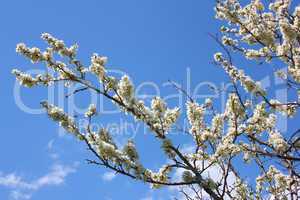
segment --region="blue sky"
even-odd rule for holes
[[[2,137],[0,141],[0,176],[11,180],[5,183],[0,184],[0,199],[12,199],[22,195],[33,200],[71,199],[76,200],[84,199],[89,200],[99,199],[103,200],[118,199],[140,200],[152,197],[154,199],[167,199],[172,192],[168,190],[159,190],[151,191],[148,185],[136,182],[124,177],[114,177],[105,169],[86,164],[84,160],[91,157],[84,146],[71,137],[59,135],[57,125],[49,120],[45,114],[30,114],[22,111],[16,103],[14,96],[15,79],[10,73],[13,68],[17,67],[23,70],[35,69],[42,66],[31,64],[22,57],[15,53],[15,45],[21,41],[31,46],[46,47],[40,39],[40,33],[48,32],[70,44],[77,42],[79,46],[79,58],[87,65],[91,54],[95,52],[109,57],[109,66],[127,73],[131,76],[135,84],[139,85],[145,81],[154,81],[161,89],[161,95],[167,95],[175,91],[171,87],[162,85],[170,79],[186,86],[187,82],[187,68],[190,68],[191,82],[192,89],[200,82],[209,81],[219,84],[227,80],[222,70],[211,64],[213,54],[217,51],[218,47],[208,34],[217,32],[220,23],[214,19],[214,1],[184,0],[129,0],[123,1],[111,0],[63,1],[55,0],[49,1],[29,0],[23,1],[9,0],[0,2],[0,20],[1,24],[0,39],[0,75],[0,91],[1,101],[0,108],[2,112],[0,131]],[[155,169],[166,161],[159,151],[159,145],[151,134],[136,134],[135,139],[138,148],[142,153],[142,161],[151,168]],[[21,91],[22,102],[32,108],[39,108],[39,102],[47,97],[46,92],[39,88],[30,90],[23,87]],[[116,114],[101,118],[103,123],[117,122],[121,119],[128,120],[127,116]],[[76,101],[82,107],[88,105],[80,101],[86,97],[83,93]],[[120,135],[117,140],[121,143],[129,136]],[[17,179],[21,184],[14,186],[12,182]],[[174,138],[178,141],[189,142],[180,137]],[[200,94],[206,94],[203,89],[196,92]],[[147,87],[143,92],[154,92]]]

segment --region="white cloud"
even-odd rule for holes
[[[107,172],[102,175],[102,180],[106,181],[110,181],[114,179],[116,175],[115,172]]]
[[[66,176],[72,173],[76,172],[76,166],[79,164],[74,164],[73,166],[55,165],[53,166],[51,171],[47,174],[42,177],[41,177],[33,183],[33,186],[37,189],[49,185],[59,185],[63,183],[64,183]]]
[[[152,200],[154,199],[150,196],[148,197],[143,198],[140,200]]]
[[[48,150],[52,150],[53,149],[53,145],[55,140],[53,139],[51,139],[47,144],[47,148]]]
[[[49,156],[54,160],[58,160],[59,158],[59,154],[54,151],[55,150],[54,146],[55,142],[55,139],[51,139],[47,144],[46,148],[49,153]]]
[[[76,163],[70,166],[58,164],[53,165],[48,173],[34,180],[30,181],[24,180],[24,178],[14,173],[5,174],[1,173],[0,174],[0,186],[6,187],[12,190],[10,192],[10,197],[13,199],[17,200],[24,199],[22,200],[30,199],[33,193],[38,190],[44,187],[49,186],[56,186],[60,185],[64,183],[67,176],[72,173],[76,172],[76,169],[78,165],[78,163]]]
[[[31,196],[33,195],[30,194],[18,191],[13,191],[10,193],[10,197],[13,199],[18,200],[27,200],[31,199]]]

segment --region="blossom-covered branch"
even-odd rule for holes
[[[81,87],[65,97],[89,90],[105,97],[114,104],[123,112],[130,115],[136,120],[145,124],[161,144],[161,149],[168,161],[165,165],[155,171],[145,167],[140,158],[141,156],[135,145],[135,141],[129,139],[123,147],[117,145],[108,130],[102,129],[95,132],[91,127],[91,122],[98,113],[97,105],[91,104],[85,114],[76,118],[70,116],[62,110],[49,102],[41,102],[51,119],[57,122],[68,132],[86,144],[95,159],[88,159],[88,163],[106,167],[120,174],[149,183],[155,188],[166,186],[182,186],[181,192],[186,199],[205,199],[207,195],[212,199],[298,199],[300,187],[299,165],[300,161],[300,129],[291,134],[280,131],[276,125],[278,121],[278,114],[286,115],[288,119],[297,117],[300,104],[300,5],[291,12],[291,2],[287,0],[277,0],[267,6],[261,0],[252,0],[248,5],[242,5],[236,0],[218,0],[215,8],[217,17],[225,22],[221,29],[222,39],[219,41],[228,58],[221,53],[216,53],[214,57],[215,63],[222,67],[233,84],[233,90],[227,96],[225,110],[216,110],[213,101],[209,98],[202,102],[198,102],[191,96],[179,87],[175,87],[188,96],[185,109],[170,108],[162,97],[154,97],[149,105],[135,96],[135,88],[129,76],[125,75],[121,77],[113,76],[108,73],[108,58],[95,53],[91,55],[90,62],[87,66],[81,63],[77,58],[77,44],[68,47],[64,42],[47,33],[42,34],[42,38],[49,46],[43,51],[36,47],[28,47],[22,43],[17,45],[16,51],[27,58],[33,63],[42,63],[52,72],[33,76],[16,69],[12,71],[21,85],[31,88],[35,86],[48,87],[53,84],[63,82],[67,88],[78,83]],[[292,98],[286,102],[282,102],[275,98],[257,81],[234,64],[231,53],[237,53],[249,60],[255,60],[266,65],[270,65],[275,62],[287,67],[287,72],[277,71],[278,77],[284,80]],[[194,146],[192,152],[185,152],[180,145],[171,140],[169,134],[177,123],[180,116],[187,119],[189,126],[187,137],[191,138]],[[247,182],[247,176],[240,170],[239,165],[253,166],[260,172],[256,174],[256,184]],[[79,129],[77,122],[81,117],[87,119],[89,123],[83,130]],[[177,169],[183,171],[179,181],[172,178]],[[208,175],[211,170],[218,170],[219,177],[212,178]],[[210,110],[213,115],[208,115]],[[56,54],[60,56],[60,61]]]

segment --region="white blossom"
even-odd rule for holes
[[[73,45],[68,48],[65,44],[63,40],[60,40],[52,36],[51,34],[47,33],[43,33],[41,37],[41,38],[47,42],[52,49],[52,50],[57,52],[62,56],[66,56],[72,58],[74,58],[76,55],[78,47],[78,45],[76,44]]]
[[[162,99],[159,97],[154,97],[156,98],[152,99],[151,104],[151,109],[152,109],[154,113],[160,114],[165,112],[167,108],[167,106],[163,99]]]
[[[81,139],[82,136],[76,124],[75,123],[73,118],[69,116],[60,108],[46,102],[41,102],[42,106],[46,109],[47,112],[49,117],[53,120],[59,123],[60,127],[61,126],[67,131],[72,134],[73,134],[80,139]]]
[[[92,73],[96,74],[99,78],[99,79],[103,81],[105,76],[106,71],[104,65],[105,67],[105,65],[107,61],[107,57],[103,57],[98,55],[99,54],[93,54],[93,56],[91,58],[91,64],[89,69]]]
[[[20,83],[20,84],[30,88],[31,87],[35,86],[36,84],[37,86],[38,80],[35,78],[34,78],[29,74],[24,73],[16,69],[14,69],[13,71],[12,69],[12,73],[16,76],[16,78]]]
[[[40,50],[39,48],[35,47],[29,48],[23,43],[19,43],[16,48],[16,52],[21,54],[28,58],[34,63],[39,62],[37,61],[42,61],[43,59],[43,55]]]
[[[53,77],[49,74],[39,74],[34,77],[33,78],[30,74],[19,71],[21,70],[13,69],[12,72],[12,74],[14,74],[21,85],[25,86],[30,88],[39,84],[42,84],[48,86],[52,84],[53,82]]]
[[[85,114],[86,117],[90,117],[96,114],[96,105],[94,104],[90,104],[86,113]]]
[[[254,94],[258,93],[262,95],[266,94],[265,93],[264,89],[261,86],[259,82],[255,82],[250,76],[245,75],[244,71],[242,70],[238,70],[235,66],[231,65],[228,61],[224,59],[221,53],[217,53],[216,55],[215,53],[215,61],[221,64],[224,69],[233,81],[240,81],[241,84],[245,89],[247,91]]]
[[[187,111],[187,117],[191,126],[190,132],[195,134],[199,134],[201,130],[205,128],[206,124],[205,126],[204,118],[205,108],[197,103],[193,102],[188,102],[186,103]]]
[[[137,161],[139,157],[136,149],[134,144],[132,140],[128,140],[127,144],[124,147],[123,152],[129,157],[131,161]]]
[[[170,132],[180,116],[180,107],[170,108],[165,100],[161,97],[154,97],[150,104],[139,99],[135,96],[134,85],[128,76],[117,77],[108,75],[106,68],[107,58],[94,53],[91,58],[89,67],[85,67],[76,57],[78,45],[66,46],[63,40],[58,39],[47,33],[42,34],[42,39],[47,42],[48,46],[44,52],[36,47],[29,48],[23,43],[17,44],[16,51],[35,63],[42,63],[55,74],[52,76],[47,73],[34,76],[16,69],[12,71],[18,81],[26,87],[41,86],[48,86],[53,83],[61,81],[68,85],[75,83],[106,97],[119,107],[121,111],[132,116],[137,120],[145,124],[160,142],[162,151],[172,164],[163,165],[158,171],[147,169],[140,163],[138,150],[133,140],[128,140],[124,146],[117,145],[107,129],[94,130],[87,125],[82,132],[76,123],[77,118],[86,117],[90,120],[97,114],[96,105],[90,104],[83,116],[79,115],[75,119],[56,106],[42,101],[42,106],[46,109],[48,116],[70,133],[87,144],[89,149],[95,154],[100,164],[136,179],[151,183],[151,187],[158,188],[172,183],[171,174],[172,168],[183,168],[183,173],[181,179],[185,184],[191,181],[198,181],[202,188],[212,190],[217,195],[223,193],[220,189],[225,184],[209,177],[201,178],[202,174],[207,172],[202,168],[219,165],[221,170],[227,170],[231,174],[233,169],[228,163],[232,161],[233,166],[238,161],[246,165],[252,160],[251,165],[259,165],[258,170],[275,163],[282,168],[270,167],[268,171],[262,169],[256,179],[256,193],[252,193],[249,185],[240,177],[238,172],[234,173],[236,177],[232,184],[228,185],[232,199],[261,199],[267,192],[271,199],[276,196],[280,199],[286,199],[288,192],[296,191],[300,181],[290,171],[289,164],[296,158],[299,144],[294,138],[289,139],[285,133],[277,131],[277,111],[291,117],[296,115],[299,108],[300,56],[299,38],[300,22],[300,6],[296,7],[293,13],[290,9],[291,0],[276,0],[268,6],[264,0],[254,0],[242,4],[237,0],[219,0],[216,7],[216,17],[227,22],[221,29],[222,35],[221,40],[223,49],[227,52],[227,59],[220,52],[214,55],[215,63],[223,68],[234,85],[226,95],[226,101],[225,110],[217,111],[218,106],[213,105],[212,98],[207,98],[202,105],[191,100],[186,102],[186,115],[189,125],[190,140],[195,144],[192,151],[187,152],[182,149],[180,141],[173,141]],[[234,65],[235,60],[228,54],[232,51],[239,53],[243,57],[263,64],[280,65],[286,66],[286,72],[275,69],[278,77],[282,78],[291,90],[295,91],[297,95],[288,95],[288,98],[298,98],[294,101],[284,102],[272,98],[272,93],[263,88],[260,84],[242,70]],[[89,74],[95,75],[101,83],[89,79]],[[225,180],[224,172],[220,172],[221,180]],[[224,199],[229,198],[229,194],[225,194]],[[282,172],[277,169],[285,168]],[[59,61],[56,54],[60,55]]]
[[[120,96],[122,101],[126,104],[131,104],[134,97],[134,88],[132,83],[127,75],[124,75],[121,79],[118,84],[118,89],[117,91]]]
[[[297,111],[297,105],[295,104],[286,104],[282,103],[279,101],[275,99],[272,99],[269,101],[272,106],[272,108],[289,117],[291,117],[295,115]]]
[[[279,131],[275,130],[274,131],[270,131],[269,136],[269,143],[279,152],[283,152],[287,150],[288,146],[287,142],[286,142],[282,136]]]

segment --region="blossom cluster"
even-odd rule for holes
[[[191,126],[190,133],[200,134],[201,130],[203,130],[205,127],[206,126],[204,120],[205,109],[203,105],[199,105],[198,103],[193,102],[189,102],[186,104],[187,110],[187,117]]]
[[[105,68],[106,67],[104,67],[107,62],[107,57],[100,56],[97,54],[93,54],[93,56],[91,58],[91,64],[89,70],[93,73],[98,76],[100,80],[104,80],[105,72],[106,74]]]
[[[297,106],[298,107],[296,103],[294,104],[285,104],[281,102],[280,101],[275,99],[271,99],[270,101],[270,105],[271,104],[273,109],[278,111],[287,116],[291,117],[295,115],[297,110]]]
[[[22,85],[30,88],[39,84],[43,84],[47,86],[53,83],[53,77],[49,74],[43,74],[45,75],[40,74],[36,75],[38,76],[32,77],[30,74],[19,71],[21,70],[13,69],[12,72],[16,77],[16,78],[19,82]]]
[[[76,44],[73,45],[68,48],[65,44],[63,40],[60,40],[54,37],[48,33],[43,33],[41,37],[44,40],[48,43],[52,51],[58,52],[61,56],[68,56],[66,57],[74,58],[76,55],[78,47],[78,45]]]
[[[46,66],[58,73],[58,77],[55,78],[55,80],[65,80],[67,85],[71,82],[66,79],[71,79],[75,77],[75,73],[68,65],[61,61],[56,61],[53,56],[55,52],[62,56],[70,58],[70,63],[79,65],[75,58],[78,45],[72,45],[70,48],[66,47],[63,41],[57,39],[47,33],[43,33],[42,38],[50,45],[45,51],[41,51],[38,47],[31,47],[33,48],[28,47],[23,43],[19,43],[16,48],[16,52],[21,54],[28,58],[32,63],[43,62],[47,65]],[[17,79],[20,80],[20,83],[25,86],[30,87],[37,85],[42,82],[44,85],[48,85],[52,84],[54,79],[48,73],[44,74],[40,74],[34,78],[27,74],[23,73],[15,69],[11,72],[16,75]],[[76,66],[78,71],[83,70],[83,67]]]
[[[114,143],[113,139],[107,130],[101,128],[98,133],[93,132],[89,133],[86,137],[88,141],[97,152],[104,160],[109,161],[120,166],[128,172],[133,172],[136,178],[153,182],[151,187],[157,188],[161,187],[163,183],[167,183],[169,179],[168,175],[171,171],[171,167],[165,165],[160,168],[156,173],[149,169],[144,168],[140,163],[139,156],[134,143],[132,140],[128,140],[126,144],[124,145],[123,149],[119,149],[115,143]]]
[[[275,114],[267,112],[266,103],[261,103],[256,105],[253,111],[253,115],[247,119],[246,123],[245,125],[241,125],[240,128],[243,128],[243,131],[248,134],[254,135],[258,135],[265,131],[270,131],[276,126],[277,118]]]
[[[87,111],[85,113],[86,118],[87,117],[91,117],[96,114],[96,105],[94,104],[90,104]]]
[[[169,175],[172,169],[172,168],[167,165],[165,165],[161,167],[158,172],[152,172],[151,170],[147,170],[147,175],[153,180],[157,182],[159,182],[159,183],[155,183],[151,185],[154,188],[159,188],[163,185],[161,184],[160,183],[167,183],[169,179]]]
[[[278,130],[273,130],[275,131],[270,131],[269,134],[269,143],[279,152],[284,152],[288,149],[289,145],[287,143],[284,139],[283,137]]]
[[[255,94],[259,94],[264,95],[265,93],[264,89],[261,86],[259,82],[255,81],[249,76],[245,74],[243,70],[239,70],[223,57],[222,53],[218,52],[220,53],[216,53],[214,56],[215,61],[221,65],[232,80],[236,82],[239,81],[246,91]]]
[[[247,4],[242,6],[238,0],[223,0],[218,2],[216,8],[216,18],[229,22],[227,26],[222,26],[221,31],[225,34],[223,37],[223,44],[241,52],[247,59],[260,59],[269,62],[273,59],[278,58],[286,64],[288,69],[288,73],[296,82],[300,83],[300,64],[299,60],[300,54],[300,48],[298,43],[298,39],[300,35],[299,26],[300,28],[300,5],[296,6],[293,13],[290,12],[291,0],[275,0],[274,2],[270,3],[268,7],[264,5],[263,1],[259,0],[254,0]],[[243,42],[247,45],[237,43],[236,40]]]
[[[136,98],[134,91],[134,87],[130,79],[127,75],[124,75],[118,83],[117,86],[116,93],[114,97],[119,103],[120,108],[127,112],[131,113],[138,120],[144,121],[149,127],[151,129],[155,132],[161,136],[166,133],[177,120],[179,116],[180,112],[178,106],[172,109],[168,108],[164,100],[159,97],[155,97],[151,102],[151,106],[149,107],[145,105],[143,101]]]
[[[189,125],[189,132],[196,146],[195,151],[191,153],[181,153],[181,148],[176,146],[167,133],[171,132],[172,128],[180,117],[180,111],[178,107],[170,108],[162,97],[154,97],[149,105],[136,97],[134,84],[128,75],[120,77],[110,76],[106,66],[108,58],[95,54],[91,55],[90,67],[86,68],[76,59],[77,45],[67,47],[63,41],[55,38],[49,34],[42,34],[42,38],[48,43],[49,47],[44,51],[35,47],[31,48],[22,43],[18,45],[16,50],[34,63],[38,62],[43,63],[54,72],[53,76],[46,74],[40,74],[36,76],[17,70],[12,71],[18,81],[24,86],[31,87],[38,85],[46,86],[58,81],[66,81],[66,83],[78,83],[85,89],[89,89],[108,98],[124,112],[147,125],[162,144],[161,148],[165,154],[174,164],[164,165],[156,172],[146,168],[141,164],[140,156],[133,140],[129,140],[122,147],[114,142],[113,138],[105,128],[95,131],[90,128],[90,123],[93,118],[97,113],[96,105],[90,104],[84,115],[89,121],[88,126],[81,133],[74,118],[70,116],[60,108],[46,102],[41,103],[50,118],[55,121],[67,131],[79,139],[83,140],[104,165],[128,176],[148,182],[155,188],[170,183],[170,176],[173,168],[185,168],[181,180],[185,184],[198,179],[202,186],[217,192],[225,183],[208,178],[202,179],[201,175],[206,171],[205,166],[217,166],[233,174],[234,170],[230,163],[232,159],[237,158],[244,160],[245,164],[267,158],[275,158],[279,160],[283,157],[294,158],[292,152],[296,147],[291,148],[290,143],[283,134],[276,129],[277,118],[274,111],[279,111],[289,116],[294,116],[298,107],[297,102],[287,103],[282,103],[275,99],[268,100],[268,94],[262,87],[242,70],[235,67],[230,59],[225,59],[221,53],[215,53],[215,62],[221,65],[234,83],[239,83],[245,89],[241,96],[237,84],[234,91],[229,93],[224,110],[216,112],[212,100],[208,98],[201,104],[190,98],[186,105],[186,114]],[[297,82],[300,66],[300,48],[295,44],[298,33],[294,26],[300,27],[300,8],[296,8],[292,23],[285,20],[286,11],[289,6],[289,1],[274,1],[269,8],[272,12],[268,13],[263,12],[266,8],[260,0],[254,0],[243,8],[237,0],[224,0],[219,2],[216,8],[218,17],[229,21],[228,27],[222,27],[222,32],[226,35],[222,36],[222,44],[240,52],[248,59],[266,59],[269,63],[275,55],[289,65],[286,73],[279,72],[279,76],[288,82],[291,77]],[[272,194],[286,194],[286,184],[293,184],[290,177],[282,173],[274,167],[270,167],[269,171],[263,172],[257,179],[257,194],[264,190],[268,190]],[[233,195],[235,199],[248,199],[250,190],[246,183],[235,173],[236,179],[233,185]],[[69,62],[56,60],[55,52]],[[282,40],[279,44],[275,30],[282,34]],[[96,86],[89,78],[89,74],[97,78]],[[248,95],[255,95],[256,101],[249,99]],[[272,187],[264,188],[267,183],[271,183]],[[240,44],[245,42],[252,48]],[[213,116],[207,116],[208,110]],[[255,49],[258,44],[263,47]],[[225,175],[221,180],[226,181]]]
[[[19,43],[16,48],[16,52],[19,53],[23,55],[29,59],[34,63],[39,62],[37,61],[42,61],[46,58],[41,52],[39,48],[35,47],[29,48],[23,43]]]
[[[73,134],[80,139],[81,139],[82,135],[79,130],[73,118],[71,117],[67,114],[60,108],[52,104],[50,104],[47,102],[42,102],[41,104],[43,108],[45,108],[49,117],[53,120],[59,123],[59,125],[63,127],[66,131],[72,134]]]
[[[186,104],[187,114],[187,118],[189,122],[190,126],[190,130],[189,131],[193,136],[199,145],[205,145],[203,144],[209,141],[214,143],[216,139],[220,138],[222,133],[224,123],[224,119],[225,115],[223,114],[217,114],[212,118],[210,127],[205,121],[205,117],[207,109],[211,108],[212,104],[212,102],[210,98],[206,99],[204,104],[199,104],[195,102],[187,102]]]
[[[287,199],[288,191],[291,184],[293,180],[292,178],[286,175],[285,175],[281,172],[273,165],[271,165],[266,173],[256,178],[256,188],[257,194],[260,194],[263,189],[266,185],[267,184],[269,185],[268,190],[271,196],[275,197],[279,199]]]

